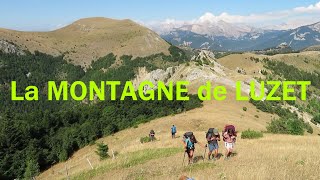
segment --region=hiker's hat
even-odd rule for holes
[[[213,132],[214,135],[219,135],[219,133],[217,129],[214,129]]]

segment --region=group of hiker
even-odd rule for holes
[[[208,160],[214,160],[214,161],[220,158],[219,155],[219,142],[221,138],[220,134],[217,128],[209,128],[206,134],[206,139],[207,143],[203,144],[197,140],[193,132],[188,132],[184,133],[182,141],[185,149],[185,152],[188,156],[189,161],[189,165],[193,163],[193,159],[195,148],[195,144],[197,144],[206,149],[208,148],[209,150],[207,156],[208,154]],[[223,130],[222,133],[222,139],[224,143],[224,145],[226,149],[225,158],[223,159],[228,160],[232,154],[235,145],[237,134],[236,129],[235,131],[235,126],[231,125],[226,125]],[[173,139],[176,138],[177,129],[175,125],[174,124],[171,128],[171,136]],[[155,138],[155,134],[154,130],[151,130],[149,135],[152,142]]]
[[[214,128],[209,128],[209,129],[206,134],[207,145],[204,145],[198,141],[197,140],[195,136],[192,132],[188,132],[184,134],[183,138],[183,142],[185,149],[186,153],[188,154],[189,160],[189,164],[193,163],[193,156],[195,149],[195,144],[199,144],[201,147],[206,148],[208,147],[209,150],[208,155],[208,160],[214,160],[214,161],[220,158],[219,155],[219,143],[218,143],[221,139],[218,129]],[[226,125],[222,132],[222,138],[224,142],[224,145],[226,149],[225,158],[225,160],[228,160],[232,154],[236,140],[236,136],[237,136],[234,125]]]

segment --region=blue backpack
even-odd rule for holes
[[[191,142],[190,138],[187,138],[186,140],[187,148],[189,149],[193,149],[194,147],[194,143]]]
[[[188,132],[184,134],[185,141],[188,149],[194,149],[195,138],[192,132]]]
[[[174,125],[171,129],[172,133],[176,133],[176,127]]]

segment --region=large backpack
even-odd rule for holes
[[[206,134],[206,138],[209,144],[209,141],[210,143],[212,136],[213,138],[213,134],[214,128],[209,128]]]
[[[224,128],[223,132],[222,130],[222,135],[225,135],[224,134],[224,133],[229,131],[230,129],[231,131],[233,136],[237,136],[237,133],[234,125],[226,125]],[[223,141],[225,141],[225,137],[223,136]]]
[[[154,129],[153,131],[152,129],[150,132],[150,135],[154,135],[155,133]]]
[[[187,148],[189,149],[193,149],[194,147],[195,140],[195,136],[194,136],[193,132],[187,132],[184,134],[184,138],[186,139]]]
[[[193,138],[194,137],[193,132],[186,132],[184,135],[185,138]]]

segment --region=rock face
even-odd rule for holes
[[[150,81],[156,86],[152,89],[157,89],[156,85],[158,81],[163,81],[167,86],[170,81],[172,81],[174,85],[178,81],[189,81],[192,88],[198,88],[199,86],[204,84],[208,81],[235,89],[236,85],[237,78],[231,78],[234,76],[236,77],[240,75],[236,70],[232,70],[225,67],[218,63],[208,51],[203,50],[196,56],[192,59],[196,62],[191,62],[188,64],[182,64],[178,66],[168,68],[164,70],[160,69],[148,72],[146,68],[140,68],[137,73],[136,78],[132,80],[135,89],[138,89],[140,83],[144,81]],[[242,76],[241,91],[246,94],[250,94],[250,82],[253,81],[255,82],[255,91],[259,96],[261,88],[259,83],[253,78],[251,76],[240,74]],[[197,61],[204,58],[209,62],[208,66],[207,64],[198,65]],[[149,87],[145,87],[144,90],[148,90],[152,88]],[[265,93],[268,91],[265,89]]]
[[[144,66],[143,68],[139,68],[138,73],[136,76],[136,78],[132,81],[135,88],[136,89],[138,88],[140,83],[144,81],[150,81],[155,85],[154,89],[157,89],[157,85],[156,85],[158,81],[163,81],[161,82],[167,83],[174,74],[177,67],[170,67],[165,70],[161,69],[153,70],[155,71],[148,72]],[[150,89],[152,89],[149,87],[145,87],[145,90]]]
[[[16,46],[15,45],[4,40],[0,40],[0,51],[5,52],[3,53],[8,53],[22,55],[25,53],[22,51]]]

